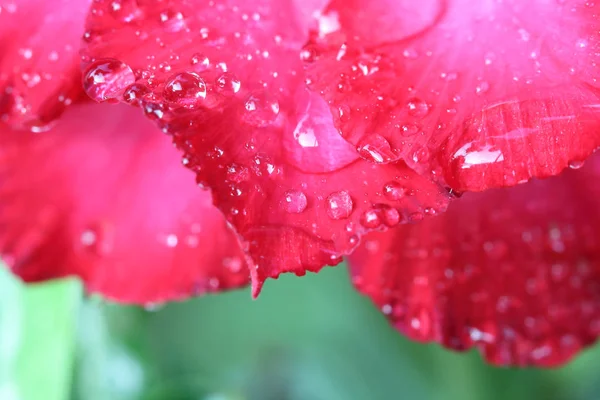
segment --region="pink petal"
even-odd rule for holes
[[[89,22],[88,48],[84,50],[88,74],[101,64],[118,60],[113,87],[124,90],[125,96],[116,98],[138,105],[171,136],[185,155],[185,164],[196,172],[198,181],[213,190],[215,203],[243,239],[244,247],[256,266],[252,273],[255,296],[265,279],[286,272],[318,271],[323,265],[339,263],[341,255],[351,252],[363,233],[423,217],[424,213],[444,209],[448,199],[447,192],[426,178],[419,177],[404,164],[377,166],[360,159],[354,148],[346,143],[334,128],[329,108],[321,98],[305,89],[299,50],[306,39],[308,8],[320,2],[260,1],[249,2],[236,0],[209,2],[199,1],[172,1],[131,8],[132,21],[125,23],[111,16],[110,1],[96,1]],[[134,88],[126,88],[118,83],[124,64],[132,68],[138,79]],[[94,98],[98,85],[90,84],[87,90]]]
[[[78,52],[84,28],[85,16],[91,0],[0,0],[0,121],[35,131],[41,131],[49,128],[49,124],[61,114],[66,106],[70,104],[79,93],[78,89],[80,81]]]
[[[399,330],[416,340],[438,342],[447,347],[459,350],[475,347],[481,350],[486,359],[495,364],[555,366],[565,362],[584,347],[594,342],[600,332],[600,215],[596,204],[600,194],[600,156],[593,156],[581,170],[565,172],[559,176],[543,180],[537,180],[511,189],[494,189],[483,193],[467,194],[453,203],[443,215],[385,233],[372,234],[349,259],[355,286],[375,302]]]
[[[230,231],[218,210],[211,205],[211,195],[195,186],[193,174],[181,167],[177,152],[165,137],[137,110],[123,106],[80,104],[69,109],[54,128],[45,133],[33,133],[2,128],[0,161],[0,252],[13,271],[27,281],[38,281],[69,275],[79,276],[85,283],[87,290],[120,302],[137,303],[160,302],[244,285],[248,279],[248,271],[234,234]]]
[[[440,171],[448,184],[458,191],[479,191],[487,188],[512,186],[534,177],[554,176],[571,163],[582,161],[600,145],[599,83],[600,69],[600,3],[581,0],[548,1],[544,0],[471,1],[463,0],[428,0],[417,2],[410,0],[332,0],[318,18],[318,27],[302,54],[306,65],[309,86],[325,98],[336,116],[336,125],[347,139],[361,150],[368,145],[377,151],[360,153],[366,158],[381,163],[402,159],[418,171]]]

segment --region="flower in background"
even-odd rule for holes
[[[2,133],[0,205],[0,250],[14,271],[28,281],[76,273],[86,282],[88,289],[125,302],[163,301],[245,284],[249,274],[255,297],[265,280],[289,271],[299,275],[339,263],[347,254],[355,287],[372,298],[399,330],[420,341],[436,341],[459,351],[476,346],[491,363],[550,366],[562,363],[597,338],[600,328],[600,268],[596,184],[600,170],[596,156],[585,162],[600,144],[598,100],[600,6],[590,2],[426,0],[416,5],[409,1],[185,0],[63,2],[0,1],[0,73]],[[212,194],[194,186],[192,174],[180,165],[171,141],[183,156],[183,163]],[[95,101],[130,105],[96,105],[80,97],[81,90]]]

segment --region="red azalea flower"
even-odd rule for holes
[[[418,340],[434,340],[454,349],[480,348],[491,363],[556,366],[596,339],[600,326],[600,265],[595,200],[599,160],[591,159],[584,168],[554,177],[567,167],[579,168],[600,144],[599,86],[600,6],[583,0],[486,0],[366,1],[110,0],[62,2],[44,11],[34,1],[0,2],[0,48],[6,56],[0,62],[0,113],[3,123],[0,251],[26,281],[77,273],[90,289],[121,301],[142,302],[179,298],[197,292],[244,285],[248,261],[255,296],[266,279],[287,271],[301,274],[335,264],[359,247],[349,259],[356,288],[370,296],[399,329]],[[238,235],[229,232],[216,208],[209,206],[209,194],[193,186],[165,137],[130,107],[79,102],[75,50],[80,47],[77,17],[88,14],[82,47],[83,89],[93,100],[135,105],[172,139],[200,184],[212,190],[212,200]],[[31,27],[17,24],[19,13],[31,14]],[[58,42],[45,40],[50,32],[64,32]],[[72,105],[53,127],[51,123],[73,101]]]

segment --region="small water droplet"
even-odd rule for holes
[[[204,71],[209,68],[210,64],[210,62],[209,58],[205,55],[200,53],[193,54],[190,60],[190,63],[195,71],[200,72]]]
[[[231,95],[235,94],[239,92],[241,87],[241,83],[239,79],[233,74],[229,72],[225,72],[216,79],[216,89],[222,94],[227,95]]]
[[[193,107],[197,105],[205,99],[207,91],[205,83],[196,73],[184,72],[173,76],[166,82],[163,94],[165,100],[173,105],[180,105],[186,107]]]
[[[314,44],[309,44],[302,48],[299,54],[300,60],[306,63],[311,63],[315,62],[318,58],[318,51]]]
[[[490,88],[490,84],[488,82],[484,81],[480,82],[479,82],[475,89],[476,93],[479,94],[483,94],[489,91]]]
[[[401,126],[399,126],[401,134],[406,137],[410,137],[415,135],[421,132],[421,130],[419,126],[415,124],[405,124]]]
[[[571,169],[577,170],[583,167],[585,163],[585,161],[577,160],[571,160],[573,161],[569,161],[568,166]]]
[[[336,220],[348,218],[351,214],[353,210],[353,201],[348,191],[339,191],[341,192],[336,192],[329,195],[326,200],[326,207],[329,217]]]
[[[388,163],[396,160],[399,158],[393,151],[389,142],[383,136],[376,134],[372,134],[362,139],[357,146],[357,151],[362,158],[368,161],[378,163]]]
[[[129,104],[136,105],[141,101],[144,96],[150,93],[150,89],[146,86],[142,84],[135,83],[127,88],[124,93],[123,96],[124,101]]]
[[[379,214],[376,210],[371,209],[371,210],[366,211],[361,217],[360,222],[365,228],[370,229],[374,229],[380,226],[381,222]]]
[[[182,13],[177,11],[167,10],[160,13],[160,21],[162,24],[164,29],[168,32],[178,32],[186,28],[186,24],[185,19]]]
[[[414,117],[420,118],[424,117],[429,113],[430,109],[429,105],[422,100],[415,98],[412,99],[407,102],[408,114]]]
[[[394,181],[390,181],[384,185],[384,195],[390,200],[397,201],[401,199],[405,196],[407,191],[405,187],[399,183]]]
[[[302,191],[294,190],[289,190],[285,192],[283,204],[285,209],[288,213],[293,213],[297,214],[302,213],[306,209],[307,205],[307,200],[306,196]]]
[[[121,0],[113,0],[110,5],[110,12],[114,18],[120,21],[127,22],[131,22],[135,17],[138,10],[136,4],[137,3],[133,1]]]
[[[400,221],[400,213],[396,209],[385,204],[375,204],[373,208],[365,212],[361,217],[360,221],[363,226],[368,229],[375,229],[379,227],[383,224],[389,227],[396,226]]]
[[[131,68],[126,64],[118,60],[109,58],[98,60],[89,65],[84,74],[83,81],[83,87],[87,95],[98,103],[115,99],[121,95],[128,86],[132,85],[135,81],[135,76]]]
[[[264,91],[258,91],[250,94],[247,98],[244,105],[244,111],[242,114],[242,120],[246,123],[250,125],[261,127],[267,126],[274,122],[278,115],[280,110],[279,101]]]

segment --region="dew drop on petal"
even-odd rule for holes
[[[361,140],[357,146],[357,150],[360,156],[368,161],[378,163],[388,163],[397,160],[398,156],[393,151],[389,142],[383,136],[376,134],[372,134]]]
[[[297,214],[301,213],[306,209],[307,205],[307,200],[306,196],[302,191],[294,190],[290,190],[285,192],[283,204],[286,211],[290,213],[294,213]]]
[[[380,226],[381,224],[380,215],[377,211],[377,210],[372,209],[367,211],[361,216],[360,222],[365,228],[370,229],[374,229]]]
[[[194,65],[194,69],[200,71],[204,70],[208,68],[210,64],[210,62],[209,58],[205,55],[200,53],[197,53],[191,56],[190,63],[193,67]]]
[[[129,104],[136,105],[141,101],[144,96],[150,93],[150,89],[146,86],[142,84],[135,83],[126,89],[123,95],[124,101]]]
[[[384,188],[384,194],[386,198],[393,201],[397,201],[401,199],[405,196],[406,192],[406,188],[398,182],[392,181],[385,184],[383,190]]]
[[[233,95],[239,92],[241,87],[241,83],[239,79],[233,74],[229,72],[225,72],[216,79],[216,87],[218,91],[222,94],[227,95]]]
[[[244,104],[244,109],[241,118],[247,124],[260,127],[269,126],[277,117],[280,110],[279,102],[267,93],[263,91],[251,93],[247,98]]]
[[[585,161],[577,160],[573,160],[568,163],[568,167],[571,169],[579,169],[583,167],[585,163]]]
[[[351,214],[353,210],[353,201],[348,191],[339,191],[341,192],[336,192],[329,195],[326,200],[326,207],[329,217],[336,220],[348,218]]]
[[[106,58],[98,60],[89,65],[84,74],[83,81],[83,87],[87,95],[94,100],[98,102],[108,101],[116,98],[122,94],[128,86],[132,85],[135,81],[135,76],[131,68],[126,64],[115,59]]]
[[[188,72],[182,72],[173,76],[166,82],[163,95],[166,101],[174,105],[180,105],[186,107],[192,107],[200,103],[206,96],[207,90],[204,81],[196,74]]]
[[[408,114],[414,117],[420,118],[424,117],[429,113],[430,109],[429,105],[422,100],[415,98],[412,99],[407,102]]]

